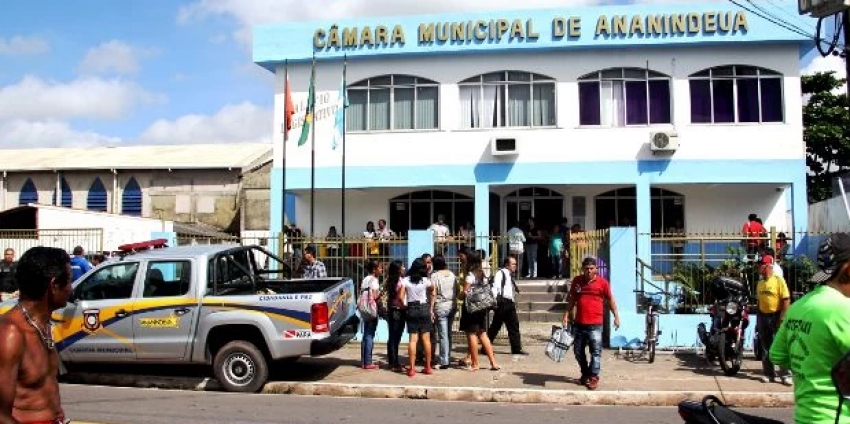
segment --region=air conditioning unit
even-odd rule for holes
[[[652,132],[650,138],[650,145],[652,153],[671,153],[676,151],[678,147],[678,136],[675,132],[671,132]]]
[[[517,139],[513,138],[501,138],[495,137],[491,139],[490,145],[491,155],[495,156],[499,156],[518,155],[517,144]]]
[[[819,18],[831,16],[844,11],[850,6],[850,0],[798,0],[798,9],[800,15],[809,15],[814,18]]]

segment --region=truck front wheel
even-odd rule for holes
[[[269,370],[265,355],[253,344],[246,341],[232,341],[223,346],[216,354],[213,362],[214,374],[224,389],[229,392],[242,392],[255,393],[261,390],[269,376]]]

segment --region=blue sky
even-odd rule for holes
[[[272,75],[251,63],[250,30],[253,24],[349,17],[486,9],[516,9],[516,2],[504,0],[466,0],[461,6],[454,0],[432,0],[425,2],[406,0],[317,0],[307,3],[290,0],[198,0],[141,2],[94,0],[60,1],[4,0],[0,6],[0,147],[43,147],[133,143],[218,143],[271,141]],[[527,8],[609,3],[670,3],[674,0],[526,0],[521,7]],[[810,66],[828,70],[840,65],[840,60],[818,60]],[[782,17],[813,31],[813,21],[787,15]],[[773,3],[785,0],[758,0]]]

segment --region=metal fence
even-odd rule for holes
[[[755,238],[746,238],[739,232],[725,232],[678,234],[651,234],[651,263],[638,260],[637,289],[652,291],[665,291],[673,294],[667,301],[670,312],[681,313],[704,313],[711,302],[709,285],[715,276],[722,275],[738,278],[747,283],[754,298],[759,275],[758,259],[763,255],[772,253],[780,266],[793,298],[797,298],[811,289],[809,281],[816,271],[815,257],[819,244],[830,234],[824,233],[784,233],[772,228],[767,236]]]
[[[16,258],[32,247],[41,246],[62,248],[71,253],[76,246],[81,246],[88,252],[102,252],[104,243],[103,229],[43,229],[41,230],[0,230],[0,248],[4,249],[11,248],[15,250]]]
[[[604,229],[589,231],[582,231],[569,234],[569,254],[570,276],[581,275],[581,265],[583,260],[588,257],[594,257],[597,261],[597,266],[598,274],[604,278],[609,278],[609,258],[610,254],[609,243],[609,230]]]

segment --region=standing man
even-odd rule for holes
[[[62,249],[47,247],[34,247],[23,254],[16,269],[16,278],[19,283],[20,297],[19,304],[0,317],[0,407],[0,423],[61,423],[66,419],[61,405],[58,379],[59,357],[54,345],[49,319],[52,311],[64,307],[71,293],[71,272],[68,254]]]
[[[307,279],[326,278],[328,275],[324,263],[316,259],[316,255],[315,248],[311,246],[307,246],[303,250],[304,265],[302,278]]]
[[[85,251],[82,246],[76,246],[73,251],[73,255],[70,260],[72,276],[71,274],[72,282],[78,279],[87,272],[92,269],[92,266],[88,260],[84,256]]]
[[[438,214],[437,221],[427,228],[433,232],[435,242],[434,255],[440,254],[441,255],[445,254],[445,247],[452,232],[445,222],[445,216],[442,214]]]
[[[495,339],[504,323],[507,330],[511,347],[512,354],[517,355],[529,355],[522,348],[521,336],[515,301],[519,291],[513,275],[517,272],[517,260],[512,256],[507,256],[503,263],[503,268],[496,273],[491,288],[494,296],[497,300],[497,306],[489,329],[487,330],[488,336],[491,341]]]
[[[508,247],[508,253],[516,258],[517,262],[517,275],[520,275],[523,266],[522,261],[524,254],[524,246],[526,242],[525,232],[520,228],[522,223],[518,222],[507,231]]]
[[[784,319],[787,310],[790,305],[790,296],[786,281],[780,276],[773,273],[774,257],[765,255],[760,258],[760,271],[762,278],[757,285],[757,300],[759,312],[758,316],[757,327],[759,338],[759,347],[762,352],[762,363],[764,375],[760,379],[763,383],[776,382],[777,376],[784,385],[792,385],[792,380],[786,369],[780,367],[780,371],[778,376],[774,366],[769,357],[769,351],[775,335]]]
[[[7,299],[16,297],[18,289],[15,277],[15,270],[17,266],[17,262],[14,261],[15,253],[14,249],[10,248],[6,248],[4,252],[4,257],[0,265],[0,301],[4,301]]]
[[[602,330],[604,319],[604,303],[606,299],[614,316],[614,327],[618,330],[620,323],[618,309],[611,290],[610,283],[602,277],[597,275],[597,263],[596,259],[589,257],[582,260],[582,268],[583,274],[574,278],[571,283],[566,310],[563,320],[565,327],[570,325],[571,319],[571,311],[575,308],[573,331],[575,336],[574,352],[581,369],[581,384],[586,386],[590,390],[597,390],[599,383],[599,378],[601,367],[602,343]],[[589,347],[591,357],[588,363],[585,347]]]
[[[821,270],[812,280],[821,284],[808,294],[791,305],[770,349],[770,359],[776,364],[789,368],[794,378],[795,417],[796,423],[817,424],[850,423],[850,404],[844,403],[843,410],[838,410],[839,396],[831,378],[832,367],[850,350],[850,274],[850,233],[839,233],[831,236],[820,246],[817,256],[818,265]]]

